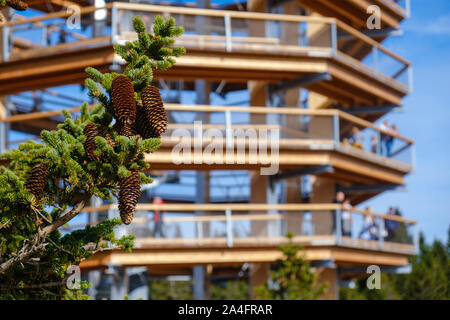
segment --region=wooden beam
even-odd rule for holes
[[[107,251],[96,254],[91,258],[82,262],[79,266],[83,269],[92,269],[105,267],[109,264],[117,264],[125,266],[177,266],[190,266],[202,264],[225,265],[230,265],[248,263],[268,263],[273,262],[282,257],[282,253],[279,250],[276,245],[270,245],[263,244],[255,246],[247,246],[228,248],[215,246],[211,245],[191,247],[179,247],[173,246],[169,247],[139,248],[135,248],[132,253],[127,253],[119,250]],[[363,265],[374,264],[390,266],[400,266],[408,264],[408,254],[402,254],[352,248],[318,245],[320,246],[305,246],[305,258],[311,261],[330,260],[334,260],[337,265]]]

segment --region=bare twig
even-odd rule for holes
[[[4,224],[0,224],[0,229],[1,229],[8,225],[10,221],[11,220],[7,220]]]
[[[64,279],[63,281],[57,282],[53,282],[38,284],[29,285],[25,286],[0,286],[0,288],[7,289],[32,289],[48,287],[62,286],[66,284],[66,282]]]
[[[37,209],[33,206],[32,208],[35,213],[40,216],[49,223],[50,223],[52,222]]]

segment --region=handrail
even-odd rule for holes
[[[351,27],[343,22],[339,20],[335,20],[338,27],[349,33],[364,42],[370,45],[375,47],[381,51],[387,54],[396,60],[397,60],[410,67],[411,63],[411,62],[399,56],[386,48],[376,41],[366,35]]]
[[[199,211],[212,212],[224,212],[229,209],[234,212],[269,211],[325,211],[342,210],[359,213],[365,216],[377,217],[383,219],[396,221],[411,224],[417,224],[416,220],[409,219],[398,216],[387,215],[366,210],[362,210],[354,207],[350,208],[346,208],[339,204],[324,204],[320,203],[306,204],[245,204],[229,203],[207,204],[192,204],[188,203],[178,204],[152,204],[137,204],[136,210],[176,212],[195,212]],[[118,210],[118,204],[111,204],[95,207],[87,207],[82,210],[88,213],[101,211],[114,210]],[[240,219],[248,220],[252,215],[259,216],[262,214],[244,215]],[[214,220],[221,217],[216,215],[214,216],[205,216],[210,220]],[[179,221],[186,221],[189,219],[185,217]],[[268,219],[272,221],[273,217]],[[274,215],[280,217],[282,215]]]
[[[22,24],[29,23],[33,23],[45,20],[53,19],[58,18],[66,18],[72,16],[73,13],[71,13],[64,11],[59,11],[61,12],[56,12],[40,16],[25,19],[16,21],[10,21],[0,26],[0,27],[7,26],[7,27]],[[85,14],[94,12],[98,10],[107,9],[109,9],[113,7],[113,3],[109,3],[103,7],[96,7],[94,6],[84,7],[80,9],[80,14]]]
[[[170,6],[166,6],[142,4],[115,2],[112,6],[119,9],[149,12],[161,12],[177,14],[200,15],[211,17],[223,17],[227,15],[233,18],[264,20],[274,20],[290,22],[307,22],[326,23],[330,24],[335,22],[334,18],[310,16],[287,15],[283,14],[283,15],[271,13],[250,12],[225,10],[190,8]]]
[[[206,204],[192,204],[188,203],[176,204],[165,204],[159,205],[150,203],[148,204],[138,204],[135,210],[161,210],[171,212],[194,212],[199,211],[220,212],[229,209],[233,211],[239,211],[243,212],[248,211],[265,211],[272,210],[295,211],[308,210],[313,211],[336,210],[340,208],[340,204],[244,204],[228,203]],[[97,207],[87,207],[83,209],[83,212],[89,212],[102,211],[112,209],[114,210],[118,208],[118,204],[110,204]]]
[[[246,107],[226,106],[194,105],[166,104],[164,108],[168,111],[181,111],[204,112],[224,112],[241,113],[264,114],[304,115],[329,116],[336,115],[344,119],[357,125],[375,130],[381,133],[401,140],[409,144],[415,144],[414,140],[405,137],[380,128],[372,123],[352,115],[340,110],[331,109],[319,110],[315,110],[295,108],[280,108],[257,106]],[[55,111],[37,112],[10,116],[6,118],[0,118],[0,122],[10,123],[33,120],[57,116],[62,114],[62,110],[60,111]],[[66,110],[70,113],[75,113],[80,111],[81,107],[77,107]]]

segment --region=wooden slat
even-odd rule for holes
[[[232,18],[239,19],[266,20],[272,20],[290,22],[305,22],[329,24],[334,22],[335,20],[331,18],[321,17],[302,16],[292,15],[283,15],[267,13],[262,13],[238,11],[216,10],[180,7],[140,4],[117,2],[112,5],[120,9],[137,11],[161,13],[182,14],[196,16],[219,17],[224,17],[228,15]]]
[[[150,204],[138,204],[135,210],[150,210],[148,211],[161,210],[171,212],[193,212],[197,211],[218,212],[223,212],[229,209],[232,211],[267,211],[271,210],[292,211],[302,211],[306,210],[310,211],[335,210],[341,206],[334,204],[246,204],[224,203],[222,204],[166,204],[162,205]],[[82,211],[87,212],[104,211],[110,209],[118,210],[118,205],[113,204],[111,205],[105,205],[98,207],[87,207]]]
[[[227,240],[226,237],[204,238],[152,238],[140,238],[135,240],[136,243],[142,247],[146,246],[161,245],[203,245],[207,244],[218,245],[225,245]],[[233,238],[233,243],[235,246],[244,245],[250,245],[256,243],[260,245],[269,244],[280,244],[287,243],[286,237],[266,237],[263,236],[259,237],[248,237],[244,238],[238,237]],[[311,245],[315,242],[333,242],[336,238],[331,235],[317,235],[315,236],[297,236],[293,238],[293,241],[298,244],[304,244]]]
[[[230,36],[231,41],[254,43],[279,44],[280,44],[280,39],[276,38],[260,37],[246,37]],[[183,40],[208,41],[225,41],[228,39],[226,36],[216,35],[206,35],[188,34],[184,34],[176,41]],[[138,35],[134,32],[130,32],[126,31],[127,32],[122,32],[119,36],[119,40],[133,41],[138,39]]]
[[[63,51],[67,51],[68,49],[72,50],[83,47],[94,45],[103,45],[106,43],[110,42],[110,36],[104,36],[106,37],[101,37],[89,39],[82,40],[73,42],[63,43],[47,47],[40,47],[40,48],[24,50],[13,54],[11,57],[11,61],[24,59],[28,58],[35,57],[51,53],[54,54]]]
[[[224,240],[198,246],[192,246],[181,244],[171,245],[167,242],[159,244],[154,243],[149,247],[136,248],[130,253],[119,250],[101,252],[80,264],[81,269],[100,268],[105,267],[109,264],[116,264],[126,266],[190,266],[202,264],[227,265],[233,265],[243,263],[270,263],[282,258],[282,253],[278,248],[278,244],[287,243],[287,239],[282,239],[281,242],[271,242],[272,239],[268,238],[260,242],[246,243],[239,243],[228,249]],[[339,265],[367,265],[371,264],[400,266],[408,264],[407,256],[412,253],[402,252],[383,252],[379,250],[371,250],[348,247],[340,247],[328,245],[311,245],[301,237],[294,237],[294,243],[305,245],[305,258],[311,261],[316,260],[333,260]],[[326,242],[330,240],[325,238],[315,242]]]
[[[253,203],[245,204],[228,203],[216,204],[193,204],[189,203],[175,204],[164,204],[160,205],[154,204],[145,204],[139,203],[136,208],[137,211],[155,211],[178,212],[195,212],[199,211],[208,212],[224,212],[228,210],[240,212],[277,211],[329,211],[345,208],[338,204],[324,204],[320,203],[310,204],[257,204]],[[393,220],[410,224],[416,224],[417,221],[397,216],[391,216],[360,209],[356,208],[344,209],[364,215],[382,218],[382,219]],[[281,220],[283,216],[279,214],[249,214],[247,215],[232,215],[232,219],[241,220]],[[174,222],[201,221],[214,221],[212,220],[224,221],[225,216],[216,215],[210,216],[205,215],[197,217],[171,217],[164,220]],[[104,205],[96,207],[86,207],[82,212],[94,212],[112,210],[118,210],[118,205],[113,204],[111,205]]]

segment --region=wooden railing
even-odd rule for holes
[[[385,80],[390,81],[401,89],[406,88],[399,82],[395,80],[411,68],[410,62],[392,52],[369,37],[338,20],[331,18],[321,17],[233,11],[187,8],[117,2],[109,4],[103,8],[86,7],[80,9],[80,14],[87,19],[95,10],[108,10],[108,20],[111,24],[111,30],[95,37],[110,36],[112,43],[124,38],[127,34],[123,27],[129,27],[131,22],[123,17],[123,12],[144,13],[151,15],[173,15],[178,18],[178,22],[185,25],[186,35],[180,40],[180,44],[192,48],[198,48],[224,50],[228,52],[237,51],[248,51],[252,52],[261,51],[265,53],[292,53],[337,59],[356,67],[362,72],[378,76]],[[70,17],[70,13],[64,12],[60,12],[6,23],[2,27],[4,45],[3,50],[3,61],[7,61],[11,54],[10,35],[15,36],[15,30],[24,29],[32,30],[49,28],[59,20]],[[366,46],[373,48],[374,63],[370,66],[364,61],[359,61],[339,50],[339,32],[349,35]],[[266,34],[264,30],[264,25],[273,26],[267,30],[281,29],[291,24],[298,27],[298,31],[302,23],[313,27],[311,33],[305,26],[303,34],[296,35]],[[388,74],[379,67],[381,62],[376,52],[382,53],[400,65],[400,69]],[[84,33],[67,30],[74,39],[82,43],[88,35]],[[36,36],[37,44],[41,45],[47,41]],[[198,19],[215,20],[209,25],[204,21],[200,23]],[[252,25],[261,23],[262,27],[255,31]],[[39,49],[30,49],[30,51],[39,54]],[[411,80],[410,73],[407,79],[407,88]],[[59,30],[64,29],[62,25],[58,25]],[[18,57],[22,55],[25,50],[21,50]],[[285,36],[290,40],[283,40]]]
[[[137,204],[137,212],[132,224],[128,228],[131,233],[137,232],[136,244],[143,246],[157,245],[181,245],[185,244],[194,245],[204,245],[209,244],[222,245],[230,247],[242,244],[250,245],[255,244],[283,242],[286,233],[291,232],[296,240],[314,245],[335,245],[411,254],[415,252],[417,243],[417,221],[393,215],[386,215],[356,208],[346,207],[336,204],[238,204],[234,203],[210,204]],[[142,230],[155,231],[154,221],[151,214],[156,211],[163,212],[163,237],[158,238],[142,235]],[[115,204],[84,208],[84,213],[89,214],[107,212],[108,217],[117,217],[119,207]],[[84,224],[66,226],[66,231],[86,226]],[[350,218],[350,224],[345,220]]]
[[[409,171],[414,167],[414,140],[410,139],[392,131],[384,130],[370,122],[339,110],[330,109],[318,110],[294,108],[246,107],[166,104],[165,108],[178,122],[170,123],[168,130],[163,137],[170,137],[176,129],[192,130],[197,127],[193,121],[194,117],[190,116],[187,120],[177,119],[176,115],[194,114],[219,115],[214,121],[210,120],[201,122],[201,129],[206,130],[214,128],[224,132],[224,139],[227,139],[227,128],[234,130],[246,130],[250,129],[259,130],[279,130],[281,139],[294,142],[306,142],[310,144],[316,141],[326,142],[333,148],[341,152],[350,152],[355,156],[397,167]],[[46,112],[39,112],[10,116],[6,118],[0,118],[0,122],[7,123],[16,123],[60,116],[63,111],[50,111]],[[367,138],[371,134],[377,137],[377,149],[372,151],[372,147],[367,140],[365,145],[357,147],[346,142],[354,127],[358,128]],[[382,152],[382,136],[391,137],[395,141],[394,146],[389,155]],[[301,122],[302,118],[309,117],[306,127],[301,128],[291,128],[287,123],[288,117],[291,122],[294,117],[298,118],[297,124]],[[79,107],[66,110],[71,113],[76,113],[80,111]],[[270,121],[266,118],[273,116],[276,120]],[[320,123],[314,120],[326,120],[326,123]]]

